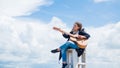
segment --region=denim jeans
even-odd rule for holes
[[[63,62],[67,62],[67,56],[66,56],[68,48],[69,49],[75,49],[79,48],[76,44],[68,41],[66,43],[61,46],[60,47],[61,52],[62,56],[62,60]]]

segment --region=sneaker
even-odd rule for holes
[[[55,53],[59,52],[58,49],[55,49],[50,51],[53,53]]]
[[[62,64],[62,68],[66,68],[67,64],[66,62],[66,64]]]

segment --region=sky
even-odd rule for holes
[[[58,54],[52,54],[51,55],[50,50],[58,47],[67,41],[63,38],[60,33],[57,32],[53,30],[52,29],[53,26],[57,26],[69,32],[71,27],[73,26],[74,22],[79,21],[82,23],[85,30],[87,32],[91,35],[88,46],[86,50],[87,54],[87,68],[120,68],[120,60],[119,62],[120,56],[120,40],[119,42],[120,34],[120,5],[120,1],[118,0],[0,0],[0,68],[52,68],[61,68],[61,64],[58,63]]]

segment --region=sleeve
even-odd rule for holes
[[[64,33],[63,36],[65,38],[70,38],[70,36]]]
[[[64,33],[63,36],[65,38],[70,38],[70,36]],[[70,33],[72,34],[74,32],[71,31]]]
[[[80,31],[79,34],[85,36],[88,40],[90,37],[90,35],[84,31]]]

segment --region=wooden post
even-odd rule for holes
[[[77,53],[75,49],[68,49],[67,54],[67,59],[68,67],[66,68],[76,68],[78,61]]]
[[[81,56],[80,58],[79,56],[78,68],[86,68],[86,51],[84,51],[84,52]],[[81,60],[81,61],[80,62],[80,60]]]
[[[75,49],[68,49],[67,54],[67,59],[68,67],[65,68],[86,68],[86,63],[85,65],[86,61],[86,55],[84,51],[83,55],[80,56],[82,57],[77,57],[77,53]],[[80,60],[81,60],[81,61],[80,62]]]

